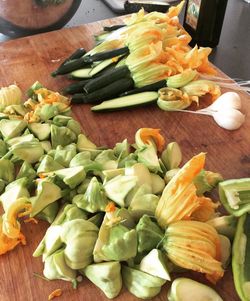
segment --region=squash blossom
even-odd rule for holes
[[[20,243],[24,245],[26,244],[25,236],[20,232],[19,231],[19,235],[15,238],[11,238],[4,234],[2,230],[2,219],[0,216],[0,255],[2,255],[13,249]]]
[[[197,189],[193,181],[203,168],[205,163],[205,153],[200,153],[187,162],[170,181],[165,188],[160,199],[155,213],[158,223],[163,228],[170,224],[179,220],[185,220],[196,219],[202,221],[206,221],[211,218],[217,205],[213,203],[211,199],[197,196]]]
[[[206,274],[206,278],[213,283],[215,283],[223,276],[224,272],[220,259],[221,248],[220,244],[219,235],[213,227],[206,223],[195,221],[179,221],[171,224],[166,230],[163,245],[164,250],[166,251],[169,259],[175,264],[186,269],[189,269]]]

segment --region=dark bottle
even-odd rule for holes
[[[227,4],[227,0],[187,0],[186,8],[184,18],[184,23],[183,25],[186,31],[192,36],[192,40],[190,44],[192,47],[196,44],[199,46],[203,46],[214,47],[218,45],[220,37],[222,27]]]

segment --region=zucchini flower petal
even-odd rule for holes
[[[214,283],[222,277],[224,273],[220,259],[220,242],[219,235],[213,227],[205,223],[194,221],[179,221],[169,225],[166,231],[163,246],[170,260],[175,264],[183,268],[190,269],[198,272],[205,273],[208,280]]]
[[[5,212],[2,217],[2,230],[4,234],[10,238],[15,239],[19,237],[20,233],[20,224],[17,220],[18,217],[28,215],[31,211],[31,205],[29,199],[25,197],[21,197],[23,198],[18,198],[16,201],[11,204]]]
[[[4,234],[2,230],[2,217],[0,217],[0,255],[2,255],[13,249],[20,243],[24,245],[26,244],[25,238],[23,234],[20,231],[19,234],[16,238],[11,238]]]
[[[188,94],[190,97],[195,96],[196,96],[200,97],[205,95],[206,94],[210,94],[212,97],[212,101],[213,101],[218,98],[221,94],[220,86],[214,82],[213,81],[205,80],[194,80],[196,81],[192,81],[180,89],[185,93]]]
[[[197,190],[193,182],[194,178],[198,175],[203,168],[205,163],[205,153],[201,153],[195,156],[182,167],[170,181],[165,188],[156,209],[156,217],[160,226],[165,227],[169,224],[176,221],[181,220],[191,219],[193,214],[198,208],[202,207],[209,208],[209,215],[210,217],[211,210],[215,207],[210,199],[206,198],[207,199],[199,198],[196,194]]]
[[[160,133],[160,129],[146,128],[141,128],[136,132],[135,137],[136,146],[139,148],[143,148],[148,145],[153,145],[157,151],[158,150],[160,152],[162,151],[165,143],[165,139],[164,138]]]
[[[185,93],[178,89],[169,87],[167,88],[163,88],[159,90],[159,94],[160,94],[158,99],[157,104],[162,110],[167,111],[173,111],[177,109],[184,109],[190,106],[193,100],[198,100],[198,96],[197,98],[193,97],[194,98],[190,97],[187,93]]]

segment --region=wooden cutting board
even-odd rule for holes
[[[109,113],[92,113],[88,105],[73,106],[73,111],[76,117],[80,122],[85,133],[98,145],[105,145],[111,147],[117,142],[127,138],[133,143],[136,130],[142,127],[160,128],[162,133],[166,138],[167,142],[176,141],[180,144],[184,157],[184,162],[196,154],[202,151],[207,153],[206,169],[219,172],[223,175],[225,179],[246,177],[250,177],[250,95],[240,92],[243,102],[243,110],[246,115],[246,122],[238,131],[226,131],[217,126],[211,117],[191,115],[187,113],[167,113],[158,109],[156,105],[124,111]],[[45,86],[53,90],[59,90],[68,82],[64,77],[52,78],[48,75],[58,66],[61,61],[79,47],[90,49],[94,44],[93,35],[101,30],[103,25],[117,24],[121,23],[121,19],[117,18],[94,23],[10,41],[0,44],[0,86],[5,86],[16,82],[24,92],[36,80],[40,81]],[[32,254],[45,232],[48,225],[44,221],[36,225],[22,225],[22,229],[27,238],[27,245],[23,247],[19,246],[13,251],[0,257],[0,301],[38,301],[47,300],[48,295],[55,289],[60,288],[64,291],[59,301],[95,301],[108,300],[101,291],[86,279],[80,284],[78,289],[74,290],[69,283],[61,281],[48,281],[35,277],[33,273],[42,274],[43,266],[40,258],[33,258]],[[224,277],[215,287],[225,301],[239,301],[234,288],[231,271],[227,270]],[[124,289],[115,300],[124,301],[139,300]],[[162,290],[161,294],[151,300],[160,301],[166,301],[170,284],[166,284]],[[191,272],[183,275],[207,283],[203,276]]]

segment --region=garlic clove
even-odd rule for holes
[[[237,110],[241,109],[241,99],[239,95],[235,92],[226,92],[216,99],[214,103],[200,111],[205,111],[209,110],[216,111],[223,109],[230,108],[237,109]]]
[[[213,113],[213,115],[212,115],[216,123],[221,127],[228,130],[235,130],[237,129],[244,123],[245,119],[245,115],[238,110],[237,110],[233,108],[226,108]]]

